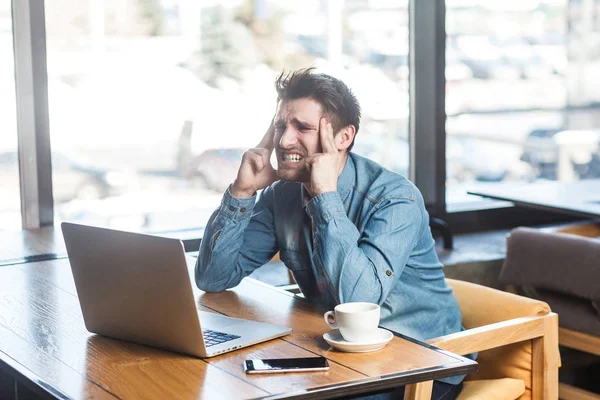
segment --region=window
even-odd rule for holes
[[[183,2],[172,0],[92,0],[83,3],[72,0],[53,0],[36,6],[45,12],[50,125],[53,166],[52,187],[45,176],[37,184],[48,200],[50,186],[54,192],[54,209],[45,201],[39,208],[47,218],[152,232],[201,228],[217,205],[226,186],[233,180],[242,152],[259,141],[275,108],[272,84],[279,70],[311,66],[343,79],[354,90],[363,107],[363,120],[354,150],[401,174],[410,175],[420,187],[431,215],[447,219],[454,232],[495,227],[521,219],[521,213],[509,205],[467,195],[465,191],[500,182],[530,182],[547,179],[586,179],[600,176],[598,164],[598,65],[599,0],[571,1],[564,0],[492,1],[441,0],[433,2],[338,0],[294,2],[283,0],[242,0]],[[47,164],[49,153],[43,142],[35,150]],[[441,46],[447,32],[444,88]],[[408,18],[413,18],[411,52],[409,58]],[[532,220],[556,220],[553,214],[536,214]],[[44,108],[44,95],[35,93],[39,105]],[[413,110],[409,148],[409,108]],[[44,67],[33,76],[43,81]],[[409,64],[421,65],[409,75]],[[409,85],[413,101],[409,107]]]
[[[19,180],[19,169],[17,151],[17,132],[15,90],[14,63],[11,10],[10,2],[0,1],[0,60],[0,108],[1,112],[0,123],[0,230],[18,230],[21,226]]]
[[[56,0],[46,2],[48,82],[55,210],[55,221],[66,220],[144,231],[184,230],[202,226],[218,205],[223,191],[234,179],[244,150],[257,144],[267,128],[275,108],[274,78],[281,71],[310,66],[343,79],[354,91],[363,108],[363,119],[354,150],[397,172],[408,175],[408,2],[321,0],[302,1],[274,0],[185,1],[159,0],[90,1]]]
[[[508,181],[527,183],[542,180],[580,180],[600,177],[600,1],[535,0],[529,1],[476,1],[446,0],[446,111],[448,116],[446,126],[446,160],[447,164],[446,197],[449,209],[474,208],[489,200],[465,194],[467,190]]]

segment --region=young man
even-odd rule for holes
[[[422,196],[411,182],[373,162],[350,152],[359,128],[360,108],[356,98],[345,84],[338,79],[306,69],[280,75],[275,84],[278,96],[277,110],[272,122],[259,145],[244,154],[236,179],[224,195],[221,205],[211,217],[206,227],[195,272],[196,282],[200,289],[211,292],[220,291],[236,286],[243,278],[267,262],[279,251],[282,262],[291,270],[305,298],[331,308],[338,304],[353,301],[374,302],[381,306],[381,326],[421,340],[461,331],[461,314],[452,290],[445,282],[441,264],[437,257]],[[434,393],[448,394],[444,399],[455,398],[462,376],[434,383]],[[274,149],[277,157],[277,171],[269,162]]]

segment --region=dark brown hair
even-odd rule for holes
[[[335,132],[349,125],[354,125],[356,134],[358,133],[361,114],[360,106],[355,96],[349,88],[340,80],[329,75],[321,73],[315,73],[313,68],[307,68],[289,72],[282,72],[275,82],[275,86],[278,96],[278,101],[282,101],[293,100],[303,98],[310,98],[320,103],[324,111],[331,119],[332,126]],[[354,139],[348,149],[349,152],[354,144]]]

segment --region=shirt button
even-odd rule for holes
[[[236,208],[230,205],[229,204],[228,209],[233,212],[234,210],[235,212]]]
[[[243,208],[240,208],[240,212],[244,213],[244,211],[245,213],[247,209],[245,207],[241,207]]]
[[[387,276],[391,276],[393,275],[392,271],[388,269],[387,271],[386,269],[386,274]]]

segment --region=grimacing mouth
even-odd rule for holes
[[[304,158],[305,157],[301,154],[297,152],[289,151],[279,150],[279,157],[282,161],[286,162],[297,163],[301,162]]]

